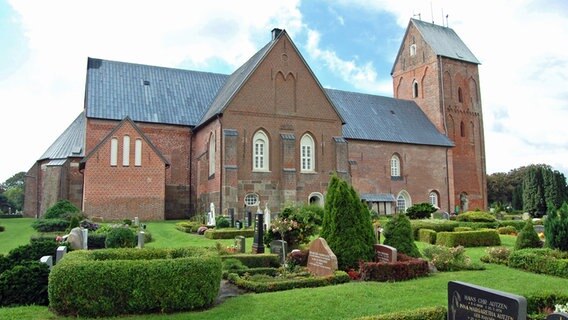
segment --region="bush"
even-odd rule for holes
[[[237,259],[231,258],[222,261],[222,270],[232,271],[239,270],[248,269],[248,267],[244,265],[242,261]]]
[[[98,223],[95,223],[90,220],[86,219],[85,219],[80,222],[79,226],[92,232],[96,231],[100,227]]]
[[[252,229],[227,229],[219,230],[213,229],[209,229],[205,231],[204,236],[209,239],[233,239],[237,236],[252,237],[254,236],[254,230]]]
[[[565,202],[559,210],[555,213],[549,214],[544,225],[545,230],[544,235],[545,233],[546,244],[548,248],[554,249],[558,249],[564,251],[568,251],[568,203]]]
[[[316,234],[317,230],[317,226],[321,224],[321,207],[315,206],[287,206],[283,209],[278,218],[272,220],[271,228],[265,231],[263,241],[268,248],[273,240],[285,240],[287,243],[289,249],[294,249],[298,248],[303,244],[308,244],[312,236]],[[291,226],[291,230],[288,230],[287,226]],[[284,236],[284,239],[282,239],[281,232]]]
[[[216,227],[217,229],[228,228],[230,227],[230,222],[226,217],[222,216],[218,216],[216,219]]]
[[[56,218],[58,219],[39,219],[34,221],[31,226],[38,232],[62,232],[66,231],[69,224],[67,220]]]
[[[396,248],[398,252],[413,257],[420,257],[421,255],[414,241],[410,221],[405,214],[396,214],[385,224],[384,235],[384,244]]]
[[[486,255],[480,258],[481,262],[507,265],[511,251],[509,248],[500,246],[498,247],[490,247],[486,249]]]
[[[522,249],[513,251],[510,256],[508,266],[514,268],[522,269],[528,271],[541,274],[546,274],[564,278],[568,278],[568,252],[564,252],[547,248],[541,249]]]
[[[48,219],[53,219],[62,218],[65,214],[70,213],[78,213],[81,211],[77,207],[67,200],[61,200],[46,210],[45,214],[44,214],[43,218]]]
[[[428,275],[429,270],[427,261],[420,259],[411,258],[403,254],[398,254],[397,257],[398,261],[395,263],[373,262],[360,262],[359,269],[361,280],[368,281],[379,281],[383,282],[388,281],[400,281],[412,279]]]
[[[39,261],[41,257],[49,255],[54,256],[56,252],[58,245],[54,238],[49,239],[37,239],[33,241],[29,244],[23,245],[13,249],[8,253],[7,257],[10,262],[12,266],[28,261]]]
[[[436,241],[436,231],[429,229],[420,229],[419,232],[419,241],[424,242],[431,244],[434,244]]]
[[[89,250],[98,249],[102,249],[107,248],[105,244],[107,235],[103,234],[89,233],[88,236],[88,248]]]
[[[517,235],[518,232],[516,228],[512,226],[507,226],[503,227],[499,227],[497,230],[497,231],[499,234],[510,235]]]
[[[72,216],[68,225],[68,229],[67,227],[66,232],[68,233],[73,229],[79,227],[79,217],[77,216]]]
[[[304,278],[274,281],[257,281],[245,279],[234,273],[228,274],[228,280],[240,288],[258,293],[279,291],[300,288],[308,288],[326,286],[350,282],[350,279],[346,272],[342,271],[335,271],[333,275],[316,277],[312,276]]]
[[[463,246],[459,246],[450,248],[438,245],[434,245],[432,246],[427,246],[423,251],[426,258],[435,266],[438,271],[449,271],[472,270],[480,270],[485,269],[481,266],[472,264],[471,259],[465,254],[465,250]]]
[[[136,235],[134,233],[130,228],[124,227],[120,227],[116,228],[113,228],[107,235],[105,242],[105,248],[133,248],[137,243]]]
[[[498,227],[505,227],[510,226],[514,227],[517,231],[519,231],[523,229],[525,225],[525,221],[521,220],[512,220],[508,221],[498,221]]]
[[[296,266],[307,266],[307,262],[309,254],[309,250],[296,250],[291,252],[287,255],[286,262],[288,264],[290,264]]]
[[[368,316],[355,319],[358,320],[447,320],[447,311],[445,307],[431,307],[429,308],[422,308],[414,310],[408,311],[399,311],[399,312],[380,315],[374,316]]]
[[[0,232],[4,232],[5,231],[5,227],[4,226],[0,226]]]
[[[533,226],[532,222],[530,219],[526,221],[526,224],[522,231],[518,235],[515,244],[514,249],[516,250],[528,248],[538,248],[542,247],[542,242],[539,237]]]
[[[474,230],[470,227],[456,227],[454,230],[454,232],[461,232],[468,231],[472,231]]]
[[[417,203],[419,204],[415,204],[408,208],[406,212],[407,216],[411,219],[420,219],[429,218],[431,214],[437,211],[437,210],[432,204],[428,203]]]
[[[109,317],[124,314],[141,314],[159,311],[167,313],[177,311],[201,309],[210,306],[218,295],[221,281],[221,261],[215,252],[202,248],[159,249],[150,248],[138,249],[129,249],[81,250],[70,252],[53,268],[49,277],[49,308],[59,315],[89,317]]]
[[[259,268],[276,267],[280,267],[279,256],[276,254],[236,254],[232,255],[220,256],[223,261],[227,259],[236,259],[242,262],[246,267],[251,268]]]
[[[414,239],[416,240],[420,239],[418,234],[420,229],[429,229],[433,230],[437,232],[448,231],[452,231],[459,226],[458,222],[440,219],[436,220],[427,219],[429,220],[410,220]]]
[[[436,244],[451,247],[461,246],[468,247],[493,246],[497,246],[501,245],[501,241],[498,233],[494,230],[475,230],[477,231],[454,232],[439,232],[437,235]]]
[[[472,230],[487,229],[496,229],[500,226],[498,221],[488,222],[477,222],[459,221],[458,223],[458,227],[462,227],[471,228]]]
[[[495,222],[496,218],[491,214],[487,212],[477,211],[469,211],[458,215],[456,218],[457,221],[476,222]]]
[[[0,305],[5,306],[28,305],[32,304],[39,305],[48,305],[48,277],[50,272],[49,268],[46,264],[35,261],[27,261],[1,273],[0,276]]]

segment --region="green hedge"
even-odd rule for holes
[[[0,226],[0,232],[4,232],[5,231],[5,227],[4,226]]]
[[[522,220],[505,220],[501,221],[498,221],[499,225],[499,227],[504,227],[511,226],[515,228],[518,231],[522,230],[526,223],[526,221]]]
[[[428,262],[426,260],[413,258],[399,253],[397,256],[398,261],[394,263],[374,262],[360,262],[359,268],[361,280],[368,281],[377,281],[381,282],[392,281],[402,281],[427,276],[429,272]]]
[[[222,275],[223,279],[228,279],[228,275],[232,273],[239,275],[237,276],[242,276],[245,274],[252,275],[259,274],[263,274],[271,276],[275,276],[278,274],[278,270],[279,269],[275,268],[261,267],[263,268],[249,268],[237,270],[233,270],[229,271],[224,270]]]
[[[369,316],[357,318],[357,320],[447,320],[447,309],[444,307],[439,306],[439,307],[422,308],[410,311],[403,311],[381,315],[373,316]]]
[[[420,229],[419,232],[419,241],[424,242],[431,244],[435,244],[436,242],[436,231],[431,229]]]
[[[301,288],[306,288],[319,287],[345,283],[350,281],[349,275],[343,271],[335,271],[333,275],[327,276],[312,276],[307,278],[299,279],[282,280],[273,282],[263,281],[262,282],[247,280],[234,273],[230,273],[228,276],[228,281],[245,290],[258,293],[280,291]]]
[[[478,211],[469,211],[457,215],[456,218],[457,221],[478,222],[493,222],[496,220],[495,216],[488,212]]]
[[[277,254],[233,254],[229,255],[225,255],[221,256],[221,260],[231,259],[235,259],[240,260],[243,264],[249,268],[267,268],[278,267],[280,266],[279,257]]]
[[[0,214],[0,219],[17,218],[22,218],[23,216],[23,214]]]
[[[494,230],[477,230],[475,231],[453,232],[439,232],[437,235],[436,244],[451,247],[461,246],[466,247],[495,246],[501,245],[501,241],[498,233]]]
[[[458,221],[458,223],[459,227],[463,227],[470,228],[473,230],[486,229],[496,229],[500,226],[498,221],[488,222],[474,222],[462,221]]]
[[[204,234],[206,238],[211,239],[233,239],[237,236],[252,237],[254,236],[254,230],[252,229],[220,229],[222,230],[214,229],[208,229]]]
[[[414,239],[416,240],[420,239],[418,233],[420,229],[429,229],[433,230],[437,232],[448,231],[453,231],[455,227],[459,227],[459,223],[454,221],[439,219],[425,219],[423,220],[411,220],[411,225],[413,232]]]
[[[32,227],[38,232],[62,232],[66,231],[69,226],[69,221],[62,219],[39,219],[32,222]]]
[[[547,248],[542,249],[522,249],[513,251],[509,258],[508,267],[517,268],[536,273],[556,276],[564,278],[568,278],[568,252],[564,252]]]
[[[202,226],[204,226],[205,225],[200,222],[192,221],[183,221],[175,224],[175,228],[180,231],[187,233],[197,233],[198,229]]]
[[[202,248],[159,249],[151,248],[139,249],[129,248],[127,249],[111,249],[87,251],[83,250],[68,253],[52,270],[49,277],[49,293],[50,309],[60,315],[90,317],[113,316],[124,314],[163,312],[200,309],[211,305],[217,296],[220,288],[221,274],[221,260],[215,252]]]

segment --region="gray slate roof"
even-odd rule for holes
[[[228,75],[151,66],[90,58],[88,62],[86,92],[86,102],[87,117],[94,118],[121,120],[128,116],[134,121],[193,126],[198,123],[204,113],[210,106],[218,91],[226,81]]]
[[[385,193],[381,193],[377,194],[361,194],[361,199],[366,201],[369,202],[395,202],[396,200],[394,195],[393,194]]]
[[[414,144],[442,146],[450,147],[454,144],[445,136],[438,131],[414,101],[397,99],[374,95],[327,89],[327,93],[347,123],[343,127],[343,137],[348,139],[367,140]]]
[[[85,116],[83,111],[72,123],[55,141],[44,153],[38,160],[51,159],[65,159],[69,157],[84,157],[85,127]],[[52,164],[57,162],[53,162]]]
[[[453,29],[415,19],[411,19],[411,21],[417,28],[426,42],[430,45],[434,52],[438,55],[446,57],[478,64],[481,64],[478,60],[455,32]]]

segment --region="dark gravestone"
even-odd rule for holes
[[[243,236],[239,236],[235,237],[235,245],[237,253],[245,253],[246,243],[245,237]]]
[[[495,319],[512,320],[526,320],[527,301],[524,297],[511,294],[466,283],[451,280],[448,284],[448,320],[457,320],[482,319],[491,320]]]
[[[281,264],[284,264],[286,260],[287,250],[287,242],[283,240],[275,240],[270,243],[270,249],[271,253],[276,254],[279,256],[279,260]]]
[[[229,208],[228,210],[230,223],[230,227],[233,228],[235,227],[235,215],[234,208]]]
[[[246,213],[245,222],[245,228],[253,226],[252,225],[252,213],[251,211],[247,211]]]
[[[377,262],[392,263],[397,262],[397,249],[393,247],[386,245],[379,244],[375,244],[374,246],[375,254],[375,261]]]
[[[558,312],[554,312],[556,313],[549,314],[546,319],[547,320],[568,320],[568,313]]]
[[[326,276],[334,274],[338,267],[337,259],[336,255],[332,251],[324,238],[316,238],[310,245],[307,266],[309,272],[317,276]]]
[[[263,228],[264,226],[263,219],[263,215],[262,211],[260,211],[256,213],[255,225],[254,230],[254,236],[252,248],[252,252],[255,253],[264,253],[264,247],[263,243],[264,239],[264,232]]]

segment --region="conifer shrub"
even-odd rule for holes
[[[46,219],[63,218],[65,214],[72,213],[78,213],[81,211],[77,207],[67,200],[61,200],[46,210],[44,217]]]
[[[375,239],[370,214],[366,205],[362,203],[356,191],[345,181],[333,174],[328,189],[328,197],[326,200],[326,205],[321,235],[325,239],[337,258],[338,262],[338,269],[345,270],[358,267],[360,261],[372,261],[374,254],[374,247]]]
[[[223,216],[218,216],[216,220],[216,228],[220,229],[223,228],[229,228],[230,226],[230,222],[227,218]]]
[[[0,306],[7,306],[28,305],[32,304],[41,305],[48,305],[48,285],[49,267],[45,264],[38,261],[26,261],[18,265],[1,273],[0,276]]]
[[[387,223],[384,230],[384,244],[396,248],[399,253],[405,254],[411,257],[422,257],[414,241],[413,233],[410,221],[406,215],[402,213],[394,215]]]
[[[411,219],[420,219],[429,218],[431,214],[437,211],[437,209],[430,203],[417,203],[419,204],[415,204],[408,208],[406,212],[407,216]]]
[[[112,229],[109,231],[105,240],[105,244],[106,248],[133,248],[136,244],[136,236],[133,231],[129,228],[125,227],[118,227]]]
[[[542,247],[542,242],[539,237],[537,233],[534,229],[532,221],[529,218],[526,222],[525,226],[518,235],[516,240],[514,249],[516,250],[528,248],[538,248]]]
[[[545,240],[546,246],[553,249],[557,249],[563,251],[568,251],[568,203],[565,202],[561,207],[556,213],[549,214],[544,225],[545,231]]]

